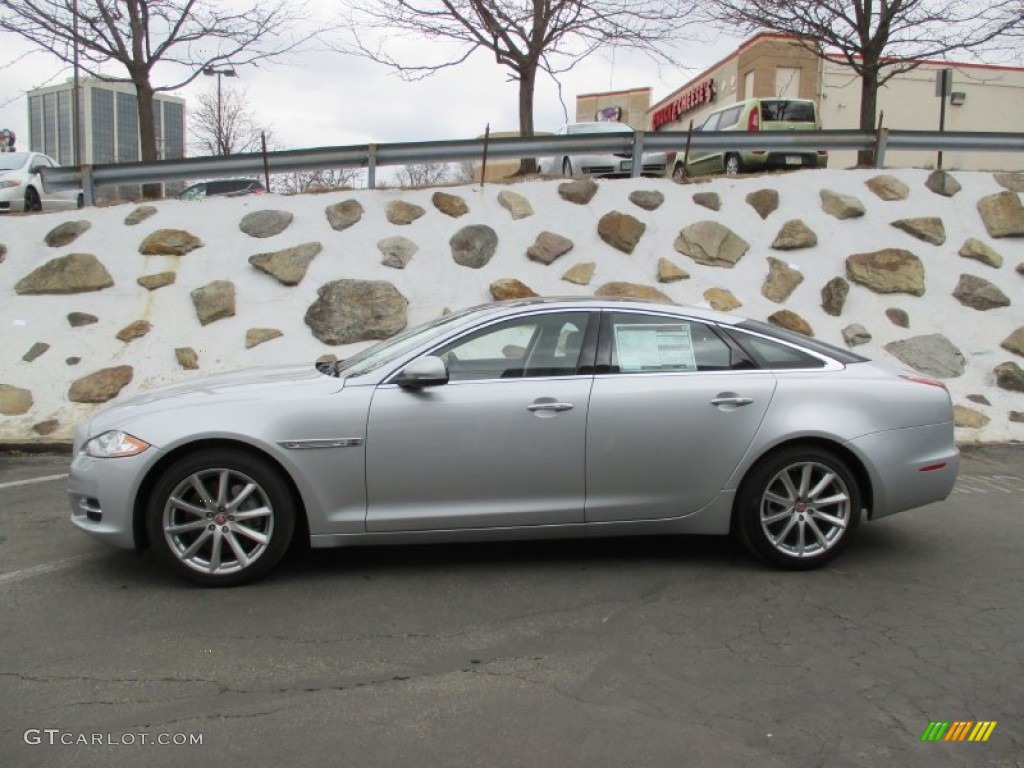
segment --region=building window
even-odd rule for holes
[[[163,103],[163,120],[164,158],[184,158],[184,110],[181,104],[167,101]]]
[[[52,157],[57,155],[57,95],[54,91],[43,96],[43,152]]]
[[[116,93],[117,108],[117,162],[134,162],[139,160],[139,129],[137,109],[137,99],[134,94],[120,92]]]
[[[72,90],[65,90],[58,92],[58,154],[54,156],[58,161],[60,165],[71,165],[75,162],[73,146]]]
[[[115,159],[114,93],[109,90],[93,87],[91,91],[92,122],[92,162],[96,164],[113,163]]]
[[[34,96],[29,99],[29,120],[30,124],[29,147],[30,151],[42,151],[43,145],[43,96]]]

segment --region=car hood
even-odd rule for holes
[[[155,388],[118,401],[97,413],[89,420],[86,431],[90,437],[111,429],[127,429],[133,424],[159,413],[193,407],[219,406],[226,403],[257,402],[274,398],[287,390],[292,397],[299,388],[315,387],[326,392],[342,390],[345,380],[323,375],[311,364],[256,368],[204,376],[188,381]]]

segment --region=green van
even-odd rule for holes
[[[722,131],[761,131],[820,130],[815,102],[808,100],[773,98],[769,99],[749,99],[720,108],[709,114],[704,123],[694,130],[703,132]],[[685,173],[681,154],[673,168],[673,177],[680,180],[686,175],[692,176],[719,173],[734,175],[745,172],[776,168],[827,167],[827,151],[741,151],[715,150],[691,152],[686,162]]]

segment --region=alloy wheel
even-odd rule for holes
[[[853,509],[851,492],[843,478],[828,465],[814,461],[802,461],[787,466],[773,476],[766,485],[759,504],[759,522],[764,535],[775,550],[788,557],[801,559],[818,557],[840,544],[850,526]]]

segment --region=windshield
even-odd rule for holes
[[[337,363],[332,371],[335,375],[358,376],[368,373],[406,354],[418,346],[429,343],[431,339],[438,338],[448,331],[452,324],[474,314],[484,314],[493,310],[493,305],[485,305],[460,310],[404,331],[386,340],[365,349],[353,356]]]
[[[25,164],[29,153],[19,152],[14,153],[0,153],[0,170],[14,170],[22,168]]]

